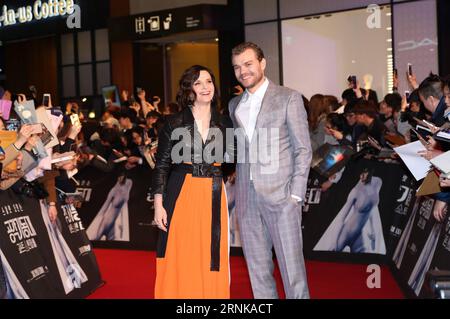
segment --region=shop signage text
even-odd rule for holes
[[[75,11],[75,0],[51,0],[45,1],[37,0],[32,5],[21,7],[15,9],[9,8],[5,5],[2,6],[0,14],[0,28],[7,26],[29,23],[33,21],[40,21],[55,17],[60,17],[68,15],[72,15]]]

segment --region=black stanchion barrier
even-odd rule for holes
[[[414,197],[418,184],[402,164],[393,162],[389,163],[364,159],[349,161],[343,170],[335,175],[331,181],[311,170],[303,216],[304,255],[309,259],[349,263],[380,264],[390,265],[396,278],[408,297],[426,296],[426,272],[435,269],[450,269],[449,249],[450,245],[450,224],[448,217],[444,223],[437,223],[433,217],[434,200],[430,197]],[[80,217],[87,229],[87,233],[97,247],[154,250],[157,238],[157,231],[151,224],[153,217],[153,199],[150,194],[151,170],[144,168],[137,168],[124,173],[120,169],[106,175],[92,167],[87,167],[77,177],[79,183],[78,191],[82,193],[86,201],[78,211]],[[240,254],[238,229],[233,221],[235,214],[231,208],[230,223],[233,241],[233,254]],[[232,196],[229,196],[230,207],[232,207]]]
[[[426,197],[418,197],[410,214],[409,214],[407,223],[392,258],[393,265],[392,266],[393,272],[407,296],[423,298],[435,298],[436,296],[431,287],[432,282],[427,277],[428,271],[445,270],[450,269],[450,221],[448,215],[443,222],[439,222],[434,218],[433,213],[435,201],[432,197],[424,196]]]

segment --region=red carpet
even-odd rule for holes
[[[365,283],[369,275],[366,271],[367,266],[350,264],[329,263],[310,261],[306,264],[311,295],[312,299],[402,299],[404,296],[387,267],[382,268],[381,289],[369,289]],[[112,250],[104,250],[96,249],[96,253],[101,272],[106,284],[88,298],[93,299],[153,299],[153,287],[155,279],[155,252]],[[251,288],[244,257],[231,257],[231,298],[236,299],[252,299]],[[281,297],[285,297],[282,293],[282,281],[277,268],[276,276]]]

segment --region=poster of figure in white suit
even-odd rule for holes
[[[75,289],[80,289],[82,284],[88,281],[88,278],[76,259],[62,234],[59,219],[57,219],[55,223],[52,223],[48,215],[48,211],[47,207],[41,199],[40,203],[42,216],[47,229],[51,245],[55,258],[58,270],[66,295],[73,291]]]
[[[365,169],[361,172],[359,180],[350,192],[346,202],[314,248],[315,251],[329,251],[359,253],[363,253],[386,254],[386,249],[382,225],[378,206],[380,200],[379,196],[382,185],[382,179],[373,175],[373,170]]]
[[[129,220],[128,202],[133,184],[132,180],[127,178],[124,174],[118,176],[117,182],[113,188],[110,191],[102,207],[90,225],[87,230],[87,234],[90,240],[126,241],[130,241]]]
[[[424,284],[426,275],[429,270],[437,247],[442,227],[441,223],[436,222],[433,227],[429,235],[422,251],[416,263],[408,281],[409,286],[413,289],[416,295],[419,296],[420,293]]]
[[[402,235],[394,252],[393,259],[394,264],[396,265],[397,269],[401,268],[404,256],[406,252],[410,238],[414,225],[414,221],[416,220],[416,216],[421,203],[421,201],[417,200],[414,206],[413,210],[403,231]]]
[[[3,283],[4,287],[3,287],[1,292],[0,299],[29,299],[29,297],[13,270],[11,266],[5,256],[2,250],[0,248],[0,263],[2,264],[3,272],[3,278],[4,282]]]
[[[428,197],[418,197],[415,204],[414,209],[405,228],[404,232],[398,244],[393,256],[393,260],[403,281],[407,281],[408,286],[410,287],[416,296],[425,297],[430,297],[428,289],[423,289],[426,282],[426,275],[429,270],[449,270],[448,255],[444,252],[448,249],[442,249],[445,244],[445,230],[449,228],[450,224],[445,225],[437,221],[433,217],[433,212],[435,208],[435,199]]]

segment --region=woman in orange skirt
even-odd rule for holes
[[[176,101],[182,108],[181,112],[167,118],[165,125],[159,135],[158,148],[152,186],[155,197],[155,212],[154,223],[161,229],[157,247],[157,272],[155,290],[155,298],[185,299],[226,299],[230,297],[230,282],[228,232],[228,210],[221,166],[226,152],[233,149],[232,144],[226,144],[226,129],[232,127],[231,122],[216,110],[218,97],[214,76],[210,70],[201,66],[194,66],[185,71],[180,81],[180,86]]]

